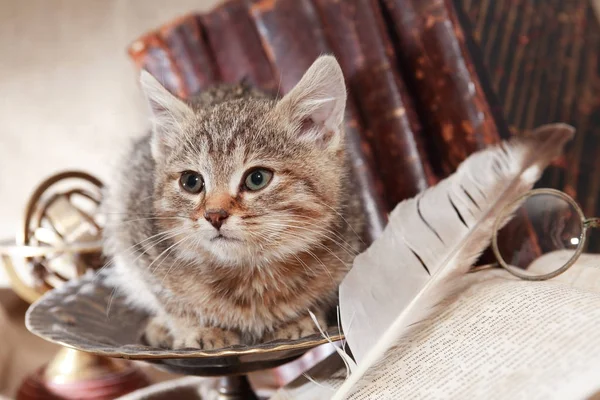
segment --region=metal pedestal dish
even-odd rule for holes
[[[179,374],[221,377],[218,387],[218,399],[256,399],[245,377],[247,373],[276,367],[287,363],[301,356],[307,351],[328,341],[319,334],[294,340],[282,340],[250,346],[237,345],[226,348],[206,351],[194,349],[168,350],[145,345],[142,340],[144,329],[148,319],[148,315],[127,305],[122,297],[114,294],[113,289],[105,284],[103,276],[89,274],[78,280],[70,282],[46,294],[29,309],[26,318],[27,327],[30,331],[47,340],[61,345],[102,356],[148,361],[165,370]],[[341,336],[335,328],[328,332],[332,341],[340,340]]]

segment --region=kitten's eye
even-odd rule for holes
[[[186,171],[181,174],[179,181],[182,188],[186,191],[190,193],[195,194],[199,193],[203,190],[204,186],[204,181],[201,175],[195,172],[191,171]]]
[[[271,180],[273,176],[273,172],[263,168],[259,168],[250,171],[246,176],[244,183],[244,187],[248,190],[252,191],[256,191],[261,189],[267,186]]]

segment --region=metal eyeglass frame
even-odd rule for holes
[[[499,265],[493,265],[488,267],[501,266],[513,275],[521,279],[531,281],[541,281],[553,278],[563,273],[575,263],[585,248],[588,237],[588,228],[600,228],[600,218],[586,218],[582,210],[575,200],[565,193],[555,189],[536,189],[528,192],[520,197],[514,202],[506,206],[502,211],[499,218],[495,221],[492,242],[492,248]],[[519,204],[523,203],[530,197],[541,194],[545,194],[557,196],[568,202],[576,211],[579,217],[581,225],[581,233],[577,247],[574,253],[571,257],[563,266],[556,270],[546,274],[540,275],[530,275],[523,273],[521,269],[507,264],[501,255],[498,244],[498,233],[502,226],[500,226],[511,209],[515,210],[515,204]]]

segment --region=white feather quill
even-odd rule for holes
[[[353,267],[340,286],[340,306],[342,326],[350,349],[357,363],[350,376],[335,395],[334,399],[342,399],[351,393],[368,369],[381,360],[385,353],[414,324],[426,318],[435,308],[437,304],[451,293],[456,277],[466,273],[491,240],[494,221],[501,210],[532,187],[548,164],[561,153],[565,144],[574,135],[574,128],[564,124],[545,125],[528,135],[518,137],[472,155],[460,165],[457,172],[414,198],[401,202],[391,213],[388,225],[380,238],[375,241],[368,250],[356,258]]]

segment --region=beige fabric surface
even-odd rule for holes
[[[0,239],[13,236],[25,202],[34,187],[48,175],[63,169],[82,169],[97,175],[104,180],[108,179],[111,164],[131,136],[142,134],[146,130],[145,107],[138,89],[135,71],[126,51],[128,44],[145,32],[192,10],[208,10],[219,0],[104,0],[100,1],[50,0],[0,0]],[[0,267],[0,287],[7,282]]]

